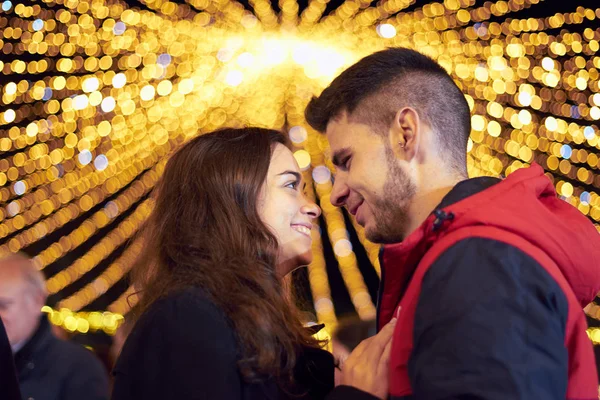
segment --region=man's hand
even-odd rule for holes
[[[376,335],[361,342],[341,365],[341,385],[352,386],[382,399],[387,399],[389,388],[389,364],[392,340],[396,319],[393,319]]]

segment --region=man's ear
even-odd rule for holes
[[[420,118],[416,110],[411,107],[405,107],[398,110],[393,120],[388,133],[388,137],[389,145],[396,157],[403,160],[408,161],[412,160],[418,154],[422,131]]]

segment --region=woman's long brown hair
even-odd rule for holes
[[[301,325],[295,307],[291,306],[276,272],[277,240],[260,218],[257,210],[260,192],[266,178],[274,145],[286,143],[280,132],[260,128],[224,129],[196,137],[178,150],[167,163],[163,175],[155,192],[155,207],[143,230],[144,248],[133,270],[133,279],[140,299],[134,311],[138,317],[156,301],[175,291],[192,286],[200,287],[225,314],[237,336],[240,347],[239,369],[245,380],[253,383],[273,376],[281,383],[292,383],[294,366],[304,346],[318,347],[319,343]]]

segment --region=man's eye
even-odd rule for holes
[[[342,165],[344,170],[348,170],[350,166],[351,157],[347,157],[343,162]]]

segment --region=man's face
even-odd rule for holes
[[[331,156],[337,170],[331,196],[332,204],[339,207],[345,206],[351,214],[355,215],[357,223],[364,227],[367,239],[377,243],[396,243],[402,241],[408,221],[408,210],[416,191],[415,185],[410,176],[402,167],[391,149],[386,136],[373,131],[368,125],[350,122],[345,114],[329,123],[326,132],[331,150]]]
[[[35,293],[33,288],[25,280],[20,270],[14,265],[6,265],[0,264],[0,316],[5,326],[10,344],[13,346],[28,340],[33,334],[37,327],[40,316],[43,303]]]

